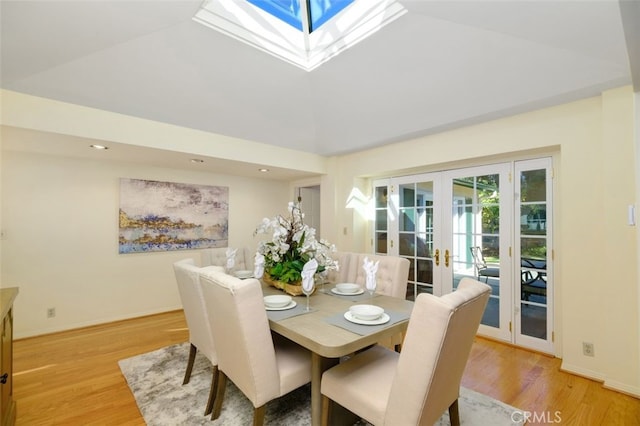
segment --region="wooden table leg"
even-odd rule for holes
[[[321,405],[321,377],[323,370],[322,366],[323,357],[313,352],[312,355],[311,389],[311,422],[312,426],[321,426],[321,420],[322,410]]]
[[[322,418],[322,406],[321,383],[321,378],[322,374],[325,370],[338,363],[338,359],[325,358],[313,352],[312,351],[311,382],[311,422],[312,426],[320,426]]]

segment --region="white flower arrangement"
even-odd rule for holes
[[[261,224],[256,229],[254,234],[272,234],[271,240],[258,242],[257,256],[264,256],[264,272],[268,273],[273,279],[287,283],[291,283],[301,280],[301,273],[306,262],[314,258],[318,263],[317,273],[332,270],[338,270],[338,263],[330,254],[336,251],[335,246],[322,239],[316,240],[316,230],[303,223],[304,216],[298,203],[288,202],[289,219],[279,215],[272,219],[264,218]]]

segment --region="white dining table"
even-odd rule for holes
[[[398,298],[375,294],[373,298],[361,297],[338,296],[331,293],[332,284],[327,284],[324,293],[317,289],[310,299],[310,312],[306,313],[300,308],[306,306],[305,296],[294,297],[299,309],[289,317],[283,318],[282,314],[268,315],[271,330],[308,349],[312,353],[311,396],[311,413],[312,425],[316,426],[321,424],[322,411],[321,378],[324,371],[339,362],[340,358],[406,331],[410,314],[413,307],[413,302]],[[365,303],[380,306],[390,315],[390,322],[379,325],[353,325],[344,319],[344,315],[354,303]],[[275,294],[282,294],[282,291],[263,283],[263,291],[264,295]]]

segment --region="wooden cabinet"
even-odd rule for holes
[[[18,293],[18,288],[8,288],[4,289],[0,289],[0,306],[2,318],[2,325],[0,343],[0,418],[2,426],[14,425],[16,417],[16,404],[13,398],[13,379],[12,375],[13,359],[13,302]]]

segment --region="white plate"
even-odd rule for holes
[[[246,270],[242,270],[241,271],[237,271],[233,274],[238,278],[243,279],[253,278],[254,276],[253,271]]]
[[[359,295],[364,293],[364,289],[360,288],[360,290],[352,293],[348,293],[340,292],[337,288],[333,288],[332,287],[331,292],[338,295],[348,296],[352,296]]]
[[[292,300],[289,304],[282,307],[274,308],[276,307],[269,307],[265,306],[265,309],[268,311],[277,311],[286,310],[294,308],[297,304],[296,302]]]
[[[382,316],[377,319],[373,320],[363,320],[353,317],[350,311],[344,313],[344,318],[351,322],[358,324],[365,325],[378,325],[383,324],[389,321],[391,317],[387,313],[383,313]]]

